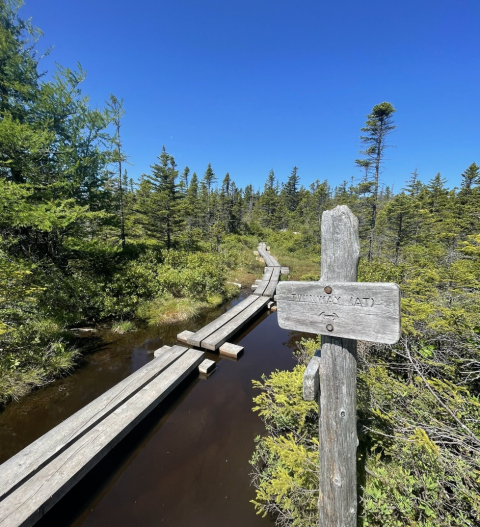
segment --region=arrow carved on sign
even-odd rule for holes
[[[328,318],[335,319],[340,317],[335,313],[331,314],[324,313],[326,312],[322,312],[318,315],[321,316],[323,316],[324,318]]]

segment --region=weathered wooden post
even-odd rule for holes
[[[360,249],[357,219],[346,206],[338,206],[332,210],[324,212],[322,218],[322,253],[320,282],[284,282],[277,285],[278,322],[282,328],[314,333],[322,335],[321,353],[317,352],[307,367],[304,377],[304,399],[313,400],[319,395],[319,436],[320,442],[319,523],[320,527],[357,527],[357,515],[356,449],[358,445],[356,415],[357,339],[393,344],[400,338],[400,290],[396,284],[374,283],[356,283]]]

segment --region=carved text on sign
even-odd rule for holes
[[[342,299],[341,297],[332,295],[303,295],[294,293],[290,296],[292,296],[291,301],[296,302],[300,302],[320,304],[328,305],[331,304],[338,304],[342,305],[348,302],[351,306],[368,307],[372,307],[376,302],[374,298],[368,297],[361,298],[352,296],[347,299]],[[289,300],[286,297],[285,300]]]
[[[279,323],[282,328],[340,337],[393,344],[400,338],[400,289],[396,284],[386,283],[349,283],[289,282],[278,283],[276,295]]]

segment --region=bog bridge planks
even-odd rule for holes
[[[151,411],[172,391],[195,370],[208,375],[211,361],[204,360],[204,351],[179,346],[164,346],[155,352],[154,359],[38,439],[0,466],[0,527],[31,527],[56,503]],[[280,277],[280,266],[268,252],[265,244],[260,244],[259,251],[266,263],[265,272],[260,287],[251,295],[196,333],[186,332],[190,334],[188,344],[210,350],[223,349],[224,356],[235,357],[242,348],[225,341],[267,306],[274,294]]]
[[[218,348],[222,354],[222,345],[232,336],[236,333],[253,318],[264,309],[274,296],[280,277],[282,268],[275,258],[269,254],[265,242],[261,242],[258,247],[258,253],[264,260],[266,265],[262,279],[256,287],[252,295],[248,297],[215,320],[195,333],[186,331],[182,332],[177,337],[180,341],[198,347],[215,352]]]
[[[200,365],[205,355],[202,351],[173,346],[143,367],[125,379],[31,444],[0,466],[0,527],[32,526],[118,443],[131,430],[177,386]]]

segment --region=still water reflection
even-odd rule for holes
[[[278,328],[276,313],[264,313],[232,341],[245,347],[245,353],[238,362],[221,358],[216,354],[206,354],[209,359],[217,360],[217,371],[207,380],[201,380],[195,375],[189,378],[132,432],[36,525],[42,526],[107,526],[126,527],[181,526],[237,527],[274,525],[271,519],[258,517],[249,501],[254,498],[254,490],[250,485],[250,467],[248,463],[254,448],[254,438],[265,432],[261,420],[252,411],[252,398],[255,394],[250,381],[278,369],[292,369],[295,363],[291,350],[301,336]],[[185,329],[196,330],[217,317],[229,304],[192,322],[137,331],[106,344],[97,352],[86,357],[85,364],[72,375],[30,395],[20,402],[9,405],[0,415],[0,458],[2,462],[128,375],[153,358],[153,351],[165,344],[176,344],[175,334]]]

